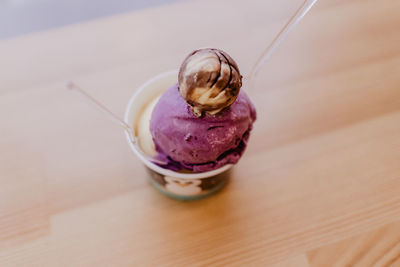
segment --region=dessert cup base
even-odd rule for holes
[[[230,175],[230,170],[221,173],[217,175],[205,178],[195,179],[185,179],[169,176],[165,176],[152,170],[147,168],[151,184],[160,192],[169,197],[177,200],[186,201],[190,201],[202,199],[212,195],[219,191],[228,183]]]
[[[151,184],[160,192],[170,198],[181,201],[191,201],[200,200],[208,197],[220,191],[227,183],[227,181],[226,181],[218,186],[214,188],[206,193],[199,195],[191,196],[187,196],[174,194],[168,191],[167,191],[161,186],[157,183],[152,180],[151,179]]]

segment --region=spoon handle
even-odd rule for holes
[[[133,129],[124,121],[120,118],[114,113],[110,110],[108,108],[93,97],[80,87],[72,82],[73,81],[70,81],[66,84],[68,89],[77,91],[90,101],[101,110],[107,114],[111,120],[112,120],[121,126],[127,131],[133,133]],[[135,140],[132,140],[136,142],[137,141],[133,138]]]
[[[168,163],[159,159],[150,157],[148,156],[143,152],[138,144],[138,140],[134,134],[133,128],[128,125],[125,121],[120,118],[114,113],[84,90],[82,88],[71,81],[67,83],[67,87],[68,89],[77,91],[92,103],[96,105],[99,109],[106,113],[109,117],[112,120],[124,128],[127,133],[129,134],[130,140],[139,152],[148,160],[154,163],[161,165],[165,165]]]
[[[300,21],[308,12],[317,0],[305,0],[303,3],[292,16],[286,24],[276,36],[271,43],[263,52],[259,57],[252,68],[248,77],[249,81],[256,76],[260,69],[270,57],[276,49],[286,37],[288,34]]]

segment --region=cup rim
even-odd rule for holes
[[[217,169],[205,172],[193,173],[181,173],[177,172],[167,169],[161,167],[148,160],[135,146],[131,141],[129,133],[125,130],[125,135],[129,145],[131,149],[134,153],[142,162],[146,166],[152,170],[165,176],[171,176],[176,178],[187,179],[199,179],[208,178],[219,174],[231,168],[234,164],[227,164]],[[131,120],[135,124],[137,118],[131,118],[131,110],[135,103],[138,102],[139,96],[142,91],[152,83],[167,76],[173,75],[173,74],[177,76],[178,70],[175,69],[161,73],[148,80],[144,83],[134,92],[130,98],[127,106],[125,112],[124,121],[129,124]]]

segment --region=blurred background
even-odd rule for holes
[[[79,0],[0,0],[0,39],[8,38],[34,32],[85,21],[92,19],[118,14],[140,9],[181,1],[189,1],[187,0],[115,0],[111,1],[105,0],[87,0],[83,1]]]

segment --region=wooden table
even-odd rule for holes
[[[160,195],[148,182],[144,168],[128,149],[122,130],[78,96],[64,89],[65,81],[71,78],[122,116],[128,99],[138,86],[154,75],[178,67],[185,56],[193,49],[206,46],[221,48],[229,52],[246,74],[261,51],[302,1],[298,0],[272,1],[222,1],[207,0],[176,3],[16,38],[0,42],[0,266],[246,266],[400,266],[400,0],[341,0],[319,1],[278,50],[259,75],[256,90],[248,92],[258,110],[258,117],[246,154],[234,169],[230,184],[219,194],[197,202],[179,202]]]

